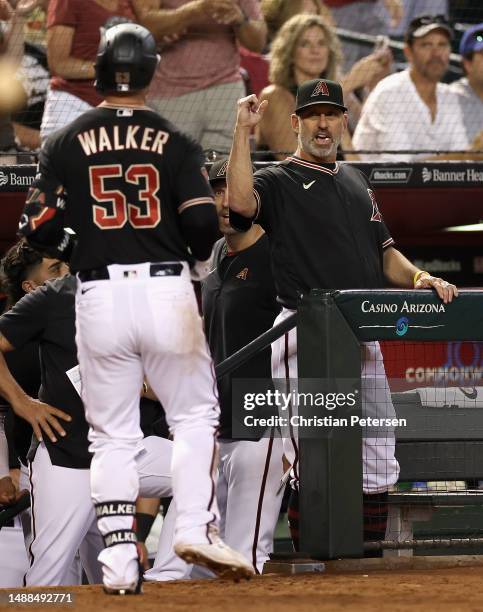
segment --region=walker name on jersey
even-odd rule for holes
[[[10,172],[0,171],[0,187],[6,186],[17,187],[23,187],[30,186],[33,182],[35,178],[33,174],[25,175],[18,174],[14,172]]]
[[[152,152],[162,155],[164,146],[169,139],[169,133],[164,131],[148,127],[143,128],[139,125],[131,125],[121,128],[117,125],[95,128],[79,133],[77,137],[86,156],[89,156],[106,151],[140,150],[141,151]]]
[[[361,311],[365,313],[435,313],[446,312],[443,303],[435,304],[415,304],[409,303],[405,300],[401,305],[396,303],[378,303],[374,304],[367,300],[366,300],[361,303]]]

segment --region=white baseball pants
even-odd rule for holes
[[[94,503],[114,501],[135,501],[140,491],[135,459],[142,436],[139,424],[139,397],[144,375],[163,406],[174,441],[172,462],[173,492],[177,502],[176,541],[191,543],[211,543],[210,532],[217,529],[219,518],[215,494],[216,443],[215,434],[219,419],[219,407],[215,393],[216,383],[187,264],[180,276],[150,277],[150,263],[126,266],[116,265],[109,266],[110,280],[79,282],[76,298],[76,339],[82,382],[82,395],[90,428],[89,437],[94,455],[91,468],[91,490]],[[128,542],[102,550],[99,559],[103,566],[104,584],[113,588],[134,584],[138,572],[136,547]],[[132,516],[110,516],[101,518],[97,523],[102,534],[132,528]]]
[[[362,439],[363,465],[363,492],[370,494],[385,492],[397,481],[399,474],[399,465],[395,457],[395,435],[384,432],[375,437]],[[385,371],[381,350],[378,342],[363,343],[364,357],[362,361],[361,382],[362,410],[363,414],[384,418],[396,416]],[[298,378],[297,361],[297,340],[295,327],[272,344],[272,377],[279,379],[294,379]],[[293,469],[292,478],[298,484],[298,442],[296,432],[292,430],[284,439],[284,452]],[[281,322],[295,311],[284,308],[274,322],[274,326]]]

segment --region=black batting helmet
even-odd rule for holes
[[[153,77],[159,58],[156,49],[156,43],[151,33],[145,28],[139,25],[131,23],[124,23],[103,30],[95,64],[96,78],[95,88],[102,93],[127,93],[141,90],[149,85]]]

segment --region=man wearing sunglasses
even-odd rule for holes
[[[467,29],[461,40],[459,50],[462,57],[463,66],[466,76],[450,85],[450,89],[457,94],[461,109],[468,142],[473,143],[477,137],[480,143],[479,149],[483,149],[483,22]]]
[[[457,97],[446,84],[440,82],[448,67],[453,33],[445,17],[441,15],[433,16],[426,15],[412,20],[405,36],[406,43],[404,52],[409,64],[406,70],[383,79],[376,87],[366,101],[353,140],[355,149],[374,151],[376,153],[360,155],[363,160],[376,160],[413,161],[426,158],[439,151],[467,151],[469,144],[465,134],[460,106]]]

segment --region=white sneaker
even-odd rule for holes
[[[222,578],[231,578],[237,582],[242,578],[249,579],[255,574],[254,569],[242,555],[228,546],[218,536],[212,537],[214,541],[212,544],[187,544],[179,543],[174,546],[175,553],[187,563],[199,565],[208,568]]]

